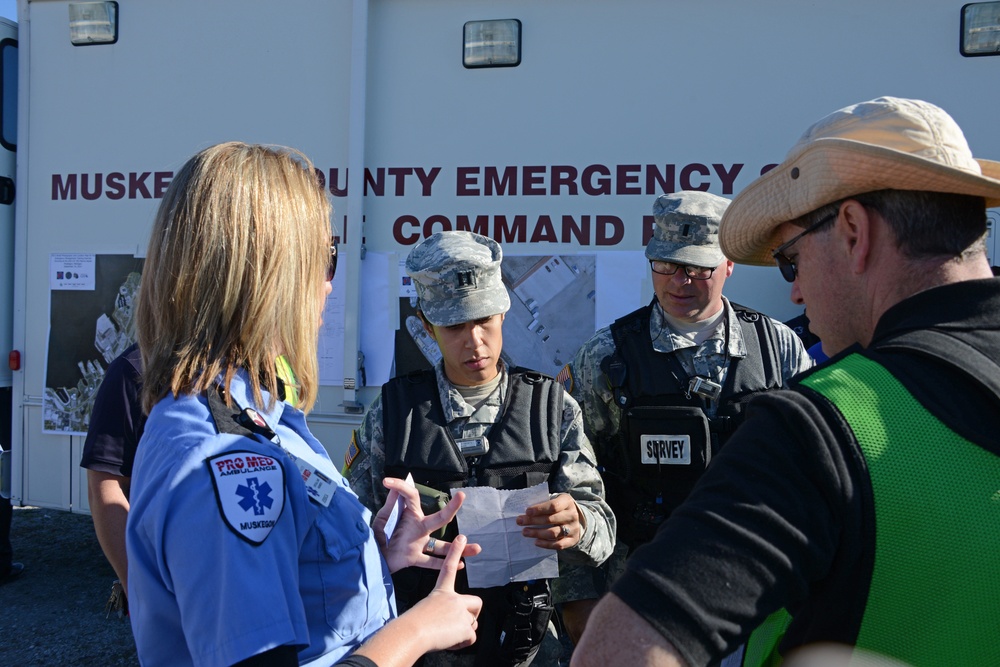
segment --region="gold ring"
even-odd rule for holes
[[[423,551],[428,554],[433,554],[436,544],[437,539],[430,537],[424,547]]]

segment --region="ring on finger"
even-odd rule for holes
[[[569,537],[570,535],[570,530],[568,526],[569,525],[563,524],[560,529],[561,535],[563,537]]]
[[[424,553],[429,554],[433,554],[434,552],[437,540],[431,536],[425,545],[423,549]]]

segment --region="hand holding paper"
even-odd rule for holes
[[[412,478],[408,477],[406,481],[395,478],[385,478],[382,483],[390,491],[385,503],[376,515],[372,526],[377,540],[391,572],[414,565],[430,569],[440,570],[444,561],[440,557],[448,553],[451,542],[429,538],[431,533],[446,525],[453,519],[464,499],[464,494],[457,492],[443,509],[428,516],[424,515],[420,505],[419,494],[413,484]],[[471,543],[471,539],[461,555],[466,557],[477,555],[481,550],[480,544]]]
[[[517,524],[524,527],[521,533],[526,537],[535,539],[535,544],[541,548],[557,550],[567,549],[576,545],[582,537],[584,528],[581,513],[574,499],[569,494],[561,493],[543,502],[528,507],[523,514],[517,517]]]

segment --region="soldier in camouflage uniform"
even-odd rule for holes
[[[645,251],[651,266],[655,297],[651,303],[595,333],[560,375],[583,409],[585,432],[595,448],[607,488],[608,500],[619,519],[616,552],[602,567],[565,568],[553,586],[570,639],[577,642],[593,606],[624,569],[626,554],[649,539],[671,510],[683,500],[714,454],[741,420],[742,407],[752,394],[782,386],[788,378],[811,367],[813,363],[797,336],[789,328],[761,314],[730,302],[721,292],[735,265],[722,254],[718,240],[719,221],[730,200],[707,193],[691,191],[659,196],[654,204],[655,229]]]
[[[361,501],[371,509],[381,507],[387,495],[382,478],[412,474],[417,483],[445,491],[464,486],[488,485],[498,488],[526,488],[547,480],[550,500],[530,507],[517,519],[525,537],[542,547],[559,551],[560,564],[596,565],[607,559],[614,549],[615,518],[604,498],[603,485],[576,401],[553,379],[531,371],[508,368],[501,359],[502,321],[511,303],[500,274],[502,251],[496,241],[470,232],[435,233],[413,249],[405,262],[418,294],[418,312],[429,335],[438,343],[443,357],[432,372],[417,372],[388,382],[370,406],[345,458],[345,473]],[[496,588],[470,591],[485,598],[475,645],[465,652],[425,655],[423,665],[499,665],[556,664],[561,649],[548,620],[552,609],[547,582],[518,583]],[[425,593],[427,582],[415,581],[409,575],[393,576],[401,611]],[[547,636],[546,647],[535,655],[543,635]],[[522,627],[530,618],[531,628]]]

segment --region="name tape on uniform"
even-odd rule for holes
[[[641,463],[646,464],[673,465],[691,465],[691,458],[690,435],[642,435],[640,440],[641,448]]]

